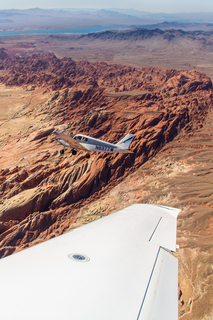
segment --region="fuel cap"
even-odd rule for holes
[[[77,253],[72,253],[67,256],[72,260],[80,262],[86,262],[90,261],[90,258],[83,254]]]

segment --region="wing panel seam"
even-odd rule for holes
[[[162,219],[162,217],[161,217],[158,222],[150,238],[149,237],[149,241],[151,241],[160,223]]]
[[[148,283],[146,289],[141,305],[140,309],[139,310],[138,317],[137,315],[137,320],[139,320],[140,315],[144,304],[145,300],[148,290],[150,284],[154,271],[158,258],[160,251],[161,247],[159,247],[155,260],[152,270]],[[159,222],[161,220],[160,218]]]

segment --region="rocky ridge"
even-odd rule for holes
[[[202,31],[198,28],[193,31],[185,31],[182,29],[183,25],[179,25],[178,31],[177,28],[167,26],[167,22],[162,24],[160,24],[160,28],[157,28],[157,25],[154,25],[151,29],[151,26],[142,28],[138,28],[123,30],[108,30],[101,32],[88,33],[79,37],[81,39],[89,39],[93,40],[97,39],[104,40],[112,40],[121,41],[125,40],[132,41],[136,41],[148,39],[157,38],[162,41],[166,40],[169,42],[173,40],[180,39],[183,41],[188,40],[195,40],[199,41],[201,45],[208,46],[212,47],[212,38],[213,34],[212,30],[206,31]]]
[[[1,257],[48,238],[65,231],[74,220],[80,206],[98,198],[101,194],[105,193],[149,159],[157,154],[159,150],[181,132],[187,133],[200,128],[212,104],[212,84],[210,79],[203,74],[196,71],[179,71],[171,70],[165,71],[154,68],[139,69],[120,65],[109,65],[105,63],[90,64],[86,61],[76,62],[69,58],[59,59],[51,54],[30,56],[25,58],[4,56],[1,60],[0,80],[7,85],[25,88],[29,94],[29,102],[12,115],[7,121],[39,118],[40,122],[29,127],[21,135],[14,133],[5,140],[1,138],[2,145],[1,149],[0,196],[1,205],[0,212],[1,247],[0,251]],[[94,153],[89,160],[85,160],[85,155],[80,153],[72,159],[68,150],[62,156],[58,156],[59,147],[51,134],[56,129],[71,134],[81,132],[114,143],[123,137],[128,131],[136,135],[130,149],[135,153],[129,155]],[[37,90],[39,95],[48,95],[48,99],[40,104],[33,103]],[[11,155],[14,163],[11,169]],[[7,124],[3,121],[2,128]]]
[[[201,147],[205,156],[211,147],[208,133],[212,124],[203,132],[212,110],[212,84],[210,79],[202,73],[195,71],[162,70],[155,68],[137,68],[114,64],[78,62],[69,58],[59,59],[51,54],[30,56],[26,57],[10,56],[3,50],[0,59],[0,146],[1,150],[0,161],[0,258],[58,235],[70,229],[98,218],[135,202],[150,202],[177,206],[177,195],[183,200],[179,202],[183,212],[179,220],[180,236],[179,242],[183,247],[179,253],[180,269],[180,301],[190,301],[191,291],[183,287],[186,282],[188,288],[194,287],[195,296],[199,296],[197,289],[199,276],[194,284],[187,270],[189,263],[186,256],[187,249],[192,256],[191,240],[186,240],[186,230],[180,228],[194,223],[190,219],[193,215],[201,217],[204,209],[205,217],[211,208],[211,203],[206,204],[203,210],[194,212],[193,207],[186,210],[186,194],[182,195],[174,180],[176,167],[183,175],[177,179],[179,184],[184,180],[187,185],[184,190],[187,193],[192,184],[189,165],[195,151],[199,154]],[[74,157],[67,148],[64,154],[59,153],[60,147],[52,134],[56,130],[69,134],[82,133],[114,143],[129,132],[136,135],[130,149],[135,153],[127,155],[99,153],[92,153],[89,160],[85,158],[85,152],[80,152]],[[202,305],[202,300],[205,295],[202,291],[201,299],[194,303],[183,304],[181,315],[190,320],[191,309]],[[201,131],[207,142],[204,147],[198,144],[194,145],[193,137]],[[173,148],[179,144],[188,146],[183,153],[187,156],[182,159],[178,152],[174,153]],[[172,188],[166,185],[164,171],[168,174],[172,183]],[[206,222],[208,232],[211,233],[211,223]],[[201,194],[208,193],[208,182]],[[205,267],[203,273],[210,275],[209,268]],[[160,173],[161,188],[159,189],[157,180]],[[200,237],[205,232],[199,228],[198,232]],[[194,169],[196,176],[200,176],[199,172]],[[194,266],[197,261],[193,255]],[[118,184],[125,178],[125,183]],[[203,256],[207,250],[203,248]],[[184,176],[187,172],[187,180]],[[205,283],[209,283],[209,277]]]

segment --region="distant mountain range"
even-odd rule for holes
[[[201,42],[203,45],[212,47],[213,43],[213,30],[209,31],[192,31],[174,30],[162,30],[158,28],[152,29],[138,28],[127,30],[109,30],[102,32],[93,33],[82,35],[81,34],[80,38],[86,38],[108,40],[136,40],[134,41],[140,40],[149,39],[153,37],[156,37],[170,41],[176,38],[183,38]]]
[[[146,19],[155,20],[157,24],[158,23],[166,21],[169,22],[190,23],[213,23],[213,12],[190,13],[170,13],[172,14],[166,13],[153,13],[131,9],[110,9],[111,11],[115,11],[119,13],[130,15],[144,19]]]
[[[117,45],[121,41],[129,41],[140,43],[139,47],[148,44],[147,40],[151,40],[150,44],[151,43],[157,40],[167,46],[168,51],[169,49],[169,44],[171,48],[175,44],[177,45],[183,43],[183,46],[188,46],[188,51],[190,51],[192,46],[197,52],[205,50],[206,55],[213,51],[213,30],[209,31],[205,31],[199,30],[195,31],[173,30],[175,29],[166,30],[162,30],[158,28],[152,29],[138,28],[133,29],[121,30],[108,30],[103,32],[99,32],[80,35],[80,39],[89,39],[91,40],[96,39],[104,41],[109,40],[116,40]],[[152,51],[154,47],[159,53],[160,48],[157,49],[155,43],[152,48]]]
[[[208,30],[213,29],[213,13],[179,13],[175,14],[159,13],[152,13],[130,9],[112,9],[108,10],[104,9],[100,10],[90,9],[47,9],[33,8],[35,9],[19,10],[14,9],[10,10],[0,10],[0,30],[25,30],[48,29],[57,29],[76,28],[96,26],[115,26],[115,28],[124,27],[131,27],[142,26],[148,28],[155,28],[157,27],[163,29],[169,28],[191,30]]]

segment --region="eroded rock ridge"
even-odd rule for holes
[[[86,61],[77,62],[69,58],[60,59],[52,54],[40,54],[26,57],[10,56],[3,49],[0,58],[0,81],[8,88],[16,87],[22,90],[21,102],[8,114],[7,118],[2,119],[0,125],[3,133],[0,138],[1,149],[0,194],[0,257],[2,257],[64,232],[76,221],[80,208],[105,194],[129,174],[137,169],[150,158],[155,156],[164,146],[179,134],[189,134],[201,127],[212,105],[212,82],[208,77],[197,71],[160,70],[156,68],[146,68],[142,69],[115,64],[111,65],[99,62],[92,64]],[[59,154],[60,147],[51,134],[55,129],[70,134],[82,133],[114,143],[118,142],[125,134],[131,133],[135,135],[131,148],[134,154],[124,155],[120,154],[92,153],[90,160],[86,159],[83,151],[73,157],[67,148],[63,155]],[[13,129],[21,123],[26,123],[18,133]],[[105,213],[98,211],[97,218]]]

